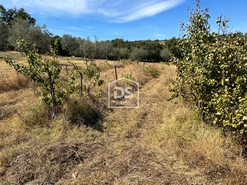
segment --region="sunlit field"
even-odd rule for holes
[[[104,82],[102,86],[93,88],[92,92],[101,91],[102,95],[96,102],[89,101],[87,97],[79,97],[81,104],[75,106],[72,101],[68,101],[54,120],[50,119],[48,110],[42,101],[40,85],[17,73],[3,61],[3,57],[7,55],[16,61],[25,64],[25,59],[17,52],[0,52],[0,59],[0,184],[108,184],[214,184],[246,184],[247,174],[247,166],[241,146],[233,137],[223,135],[222,130],[203,123],[192,105],[179,98],[168,102],[171,95],[168,87],[176,77],[176,68],[171,63],[139,63],[127,60],[117,61],[103,60],[87,61],[96,65]],[[139,108],[125,108],[111,109],[107,108],[108,98],[108,83],[116,80],[115,65],[118,78],[128,78],[140,84]],[[86,62],[83,58],[71,57],[57,57],[62,65],[62,74],[65,78],[70,68],[70,61],[78,65],[85,68]],[[91,106],[102,114],[99,120],[97,112],[87,110]]]

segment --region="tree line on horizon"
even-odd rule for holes
[[[179,38],[172,37],[171,39],[163,40],[144,40],[130,41],[119,38],[111,40],[99,41],[96,35],[93,40],[89,37],[85,38],[76,37],[69,34],[63,34],[62,36],[54,35],[47,29],[46,25],[41,26],[36,24],[36,19],[26,12],[24,8],[17,9],[15,8],[7,9],[2,5],[0,3],[0,51],[14,50],[18,51],[18,47],[16,41],[19,38],[23,39],[31,44],[36,44],[36,45],[42,55],[50,51],[50,46],[54,46],[55,40],[57,47],[57,54],[63,56],[71,56],[87,58],[92,60],[97,59],[115,60],[128,59],[139,61],[156,62],[162,61],[169,62],[174,55],[177,58],[182,58],[181,51],[178,45]],[[247,37],[247,33],[236,32],[235,37],[240,36]]]
[[[179,52],[176,46],[177,39],[174,37],[168,40],[163,41],[159,40],[146,40],[130,41],[119,38],[111,40],[101,41],[95,36],[92,41],[90,37],[84,38],[77,37],[67,34],[61,35],[63,36],[54,35],[47,29],[46,25],[41,26],[36,24],[36,19],[26,12],[24,8],[17,9],[15,8],[7,9],[2,5],[0,5],[0,51],[13,50],[19,50],[16,41],[19,38],[23,39],[31,44],[36,44],[40,53],[44,54],[50,51],[50,46],[54,46],[54,42],[56,41],[58,55],[65,56],[73,56],[91,59],[99,59],[114,60],[129,59],[139,61],[144,61],[153,62],[164,61],[168,62],[173,55],[179,56]]]

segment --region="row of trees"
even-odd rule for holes
[[[49,32],[45,25],[42,26],[36,25],[36,19],[26,12],[23,8],[19,9],[14,8],[6,10],[3,5],[0,5],[0,51],[9,50],[18,50],[16,42],[17,38],[19,37],[31,44],[35,43],[40,53],[44,53],[49,52],[50,45],[54,45],[55,40],[57,40],[58,50],[58,55],[84,57],[91,59],[108,59],[113,60],[128,59],[142,61],[169,61],[172,55],[173,54],[178,55],[174,49],[176,44],[176,39],[173,38],[164,42],[157,40],[128,41],[118,38],[113,40],[99,41],[95,35],[95,39],[75,37],[65,33],[62,37],[56,35],[56,36]]]
[[[66,34],[59,38],[61,46],[60,54],[65,55],[72,55],[82,57],[86,57],[92,59],[108,59],[113,60],[128,59],[142,61],[159,61],[164,59],[169,60],[171,53],[167,48],[163,48],[163,45],[157,40],[153,41],[149,40],[141,41],[132,41],[134,42],[126,41],[122,40],[124,39],[119,39],[103,41],[99,41],[95,35],[94,41],[91,41],[89,37],[85,39],[77,38],[70,35]]]

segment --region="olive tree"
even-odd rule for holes
[[[77,38],[73,36],[68,34],[64,34],[62,37],[61,46],[62,44],[62,49],[66,51],[68,54],[69,55],[75,55],[76,52],[75,52],[79,47],[79,43]]]
[[[172,55],[171,51],[167,48],[163,49],[162,49],[160,53],[160,56],[163,61],[168,62],[169,62],[172,56]]]
[[[8,37],[8,29],[6,25],[5,24],[1,24],[0,22],[0,51],[3,51],[7,49]]]
[[[146,59],[147,59],[148,55],[148,51],[144,49],[140,48],[135,48],[137,47],[133,48],[130,56],[131,58],[131,60],[142,61]]]
[[[23,38],[26,41],[31,44],[36,44],[36,46],[39,50],[40,53],[44,53],[49,51],[50,41],[50,37],[51,35],[48,30],[47,31],[45,24],[44,26],[40,26],[31,24],[27,21],[19,18],[16,18],[12,23],[12,24],[9,31],[9,38],[8,40],[11,45],[17,50],[18,48],[18,46],[16,42],[17,38],[19,37]]]
[[[97,54],[98,58],[102,58],[107,60],[109,56],[113,49],[113,47],[110,41],[100,41],[99,44],[99,49]]]

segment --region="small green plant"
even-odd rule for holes
[[[80,78],[80,85],[78,85],[78,89],[80,90],[80,95],[83,96],[91,96],[90,91],[96,86],[101,86],[104,82],[104,80],[100,79],[100,71],[96,64],[97,63],[91,62],[86,65],[86,68],[83,68],[76,65],[72,63],[70,64],[72,65],[77,77]],[[95,96],[99,97],[99,93],[95,93],[98,94]]]
[[[38,49],[35,45],[31,45],[18,37],[17,42],[18,46],[22,54],[26,57],[27,61],[27,65],[22,65],[14,61],[7,57],[4,58],[5,62],[14,68],[18,72],[29,78],[33,81],[37,83],[41,84],[42,94],[43,101],[52,108],[52,117],[55,118],[57,111],[57,107],[61,105],[64,98],[68,97],[80,87],[84,87],[81,89],[88,92],[88,88],[84,85],[79,85],[75,83],[75,80],[80,77],[82,78],[89,79],[89,81],[94,80],[92,83],[94,84],[101,85],[103,82],[99,79],[100,75],[95,69],[89,66],[84,70],[73,64],[67,79],[65,82],[62,78],[61,75],[62,68],[56,56],[56,48],[51,48],[49,55],[43,57],[38,53]],[[55,46],[57,46],[56,41],[54,42]]]
[[[128,74],[122,74],[122,78],[131,79],[132,79],[132,74],[130,73],[126,73]]]
[[[121,62],[125,65],[131,64],[131,60],[127,59],[122,59]]]
[[[153,66],[145,66],[144,69],[144,74],[148,76],[152,76],[154,78],[158,78],[159,76],[159,71]]]

